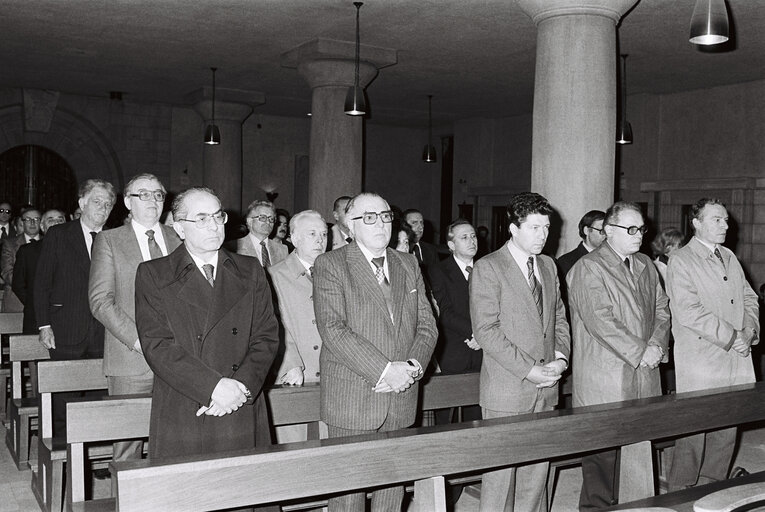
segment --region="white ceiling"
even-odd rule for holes
[[[347,0],[0,0],[0,87],[27,87],[98,96],[121,90],[125,99],[183,104],[188,93],[211,83],[210,66],[218,66],[217,86],[263,92],[267,101],[255,112],[285,115],[305,115],[310,109],[310,90],[296,70],[280,66],[280,54],[317,37],[354,41],[355,7]],[[436,123],[469,117],[503,117],[532,111],[536,28],[513,0],[367,0],[361,10],[361,43],[399,50],[397,65],[383,69],[367,91],[374,123],[426,125],[427,94],[433,94],[433,113]],[[628,53],[628,93],[664,93],[765,79],[765,0],[728,0],[733,40],[708,52],[688,43],[688,28],[695,0],[641,0],[623,20],[619,30],[621,53]]]

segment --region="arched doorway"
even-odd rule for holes
[[[2,193],[0,200],[9,202],[15,209],[14,214],[18,214],[18,208],[29,203],[42,211],[53,208],[60,209],[70,215],[77,204],[77,182],[74,172],[65,159],[55,152],[42,146],[34,145],[19,145],[0,154],[0,189]]]

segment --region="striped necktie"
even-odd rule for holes
[[[534,258],[530,256],[527,261],[528,273],[528,280],[531,291],[540,316],[541,317],[543,313],[542,292],[541,284],[536,277],[534,270]]]
[[[267,269],[270,265],[270,257],[266,245],[266,239],[263,239],[260,244],[261,246],[261,262],[264,269]]]

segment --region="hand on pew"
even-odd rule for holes
[[[289,385],[302,386],[304,382],[304,375],[302,367],[296,367],[289,370],[281,379],[279,383],[282,384]]]
[[[52,328],[49,326],[44,326],[39,331],[39,341],[45,348],[50,349],[56,349],[55,341],[55,337]]]

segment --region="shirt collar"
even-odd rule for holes
[[[208,261],[205,261],[190,252],[188,252],[197,267],[201,270],[204,264],[212,264],[214,268],[214,274],[217,274],[218,267],[219,251],[215,251],[214,256]]]
[[[456,255],[452,255],[454,260],[462,271],[463,273],[467,272],[466,267],[468,266],[473,267],[474,261],[472,258],[469,263],[466,264],[456,257]]]
[[[695,239],[705,247],[709,249],[710,253],[714,253],[715,250],[718,249],[718,244],[710,244],[706,242],[695,236],[694,235],[694,239]]]
[[[525,272],[527,268],[528,257],[534,257],[535,269],[537,265],[536,260],[536,256],[528,253],[520,248],[510,239],[506,244],[511,255],[518,265],[521,270]]]
[[[159,222],[155,223],[155,225],[150,228],[147,228],[142,225],[138,223],[133,219],[131,219],[131,225],[137,237],[140,236],[146,236],[146,232],[150,229],[154,231],[155,237],[157,237],[157,235],[162,236],[161,228]]]
[[[622,254],[618,251],[606,240],[605,244],[606,243],[608,243],[609,247],[614,251],[622,262],[630,256],[631,255],[626,255]]]

